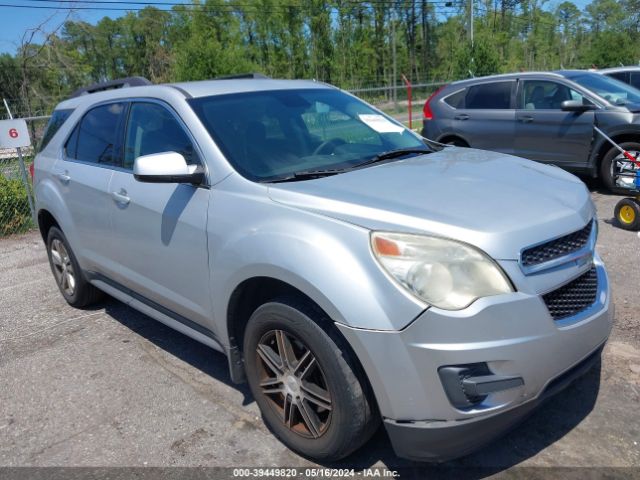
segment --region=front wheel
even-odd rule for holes
[[[635,188],[633,175],[636,171],[636,167],[616,148],[612,147],[603,158],[600,168],[600,177],[605,187],[613,193],[627,194]],[[640,143],[636,142],[622,142],[620,147],[632,154],[635,157],[640,158]],[[619,174],[627,174],[623,177]]]
[[[305,456],[316,460],[333,461],[345,457],[365,443],[379,426],[379,419],[366,383],[340,338],[333,332],[324,331],[312,318],[323,315],[314,308],[294,299],[281,299],[264,304],[255,311],[247,325],[244,340],[244,354],[248,383],[268,427],[288,447]]]

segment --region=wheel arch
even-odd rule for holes
[[[38,227],[42,238],[46,244],[48,233],[51,227],[56,227],[62,230],[59,223],[56,219],[52,213],[45,209],[40,209],[37,214]]]
[[[464,138],[461,135],[457,134],[448,133],[441,136],[437,141],[441,143],[446,143],[457,140],[465,144],[467,148],[470,147],[470,143]]]
[[[591,162],[592,167],[598,176],[602,162],[605,156],[613,146],[612,144],[596,132],[598,138],[594,146]],[[632,141],[640,143],[640,130],[628,130],[612,133],[606,132],[614,142],[619,144],[622,143]]]
[[[246,326],[251,316],[259,306],[282,297],[290,298],[303,303],[318,314],[309,317],[324,330],[329,336],[333,338],[341,349],[348,349],[348,354],[356,364],[357,372],[367,384],[366,388],[371,389],[369,380],[355,352],[340,330],[336,327],[334,318],[317,301],[304,291],[288,282],[269,276],[255,276],[244,280],[236,286],[228,301],[226,323],[229,346],[228,353],[231,379],[236,383],[243,383],[246,379],[243,355],[243,340]]]

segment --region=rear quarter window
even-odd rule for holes
[[[630,75],[630,84],[634,87],[640,89],[640,72],[632,72]]]
[[[59,130],[72,113],[74,109],[61,109],[59,110],[54,110],[50,119],[45,129],[45,131],[39,146],[39,151],[42,151],[49,143],[54,136]]]
[[[503,82],[487,83],[469,87],[465,99],[465,109],[509,109],[511,104],[511,93],[514,82],[508,81],[501,81]]]
[[[444,98],[444,102],[453,108],[457,109],[464,108],[464,102],[466,94],[466,89],[463,89],[448,96]]]

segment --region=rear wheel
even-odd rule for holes
[[[614,193],[628,194],[630,190],[634,190],[634,180],[632,176],[636,171],[636,167],[616,148],[612,147],[603,158],[600,168],[600,177],[605,187],[609,190]],[[640,143],[636,142],[622,142],[620,147],[632,154],[635,158],[640,158]],[[620,176],[621,173],[625,173],[630,176]]]
[[[640,230],[640,201],[630,198],[626,198],[619,201],[616,206],[614,212],[615,217],[619,224],[623,229],[635,231]]]
[[[249,385],[268,427],[283,443],[293,450],[316,460],[332,461],[345,457],[365,443],[375,431],[380,422],[368,391],[368,385],[359,373],[354,360],[337,336],[322,329],[312,318],[322,314],[312,307],[295,299],[280,299],[263,305],[256,310],[247,324],[244,341],[245,364]]]
[[[448,145],[451,145],[459,147],[463,147],[468,148],[469,146],[464,140],[457,138],[452,138],[444,142]]]
[[[64,234],[56,227],[50,227],[47,237],[47,251],[51,269],[59,289],[66,301],[72,306],[80,308],[87,306],[101,299],[103,295],[102,292],[88,282],[85,278]]]

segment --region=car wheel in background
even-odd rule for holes
[[[244,358],[249,385],[269,429],[287,446],[298,453],[317,460],[332,461],[345,457],[365,443],[379,426],[379,418],[367,384],[339,335],[321,328],[313,319],[324,320],[324,315],[315,308],[295,298],[282,298],[260,306],[252,315],[247,325],[244,338]]]
[[[102,298],[103,293],[86,280],[72,251],[65,236],[62,231],[55,227],[50,227],[47,237],[47,250],[50,266],[55,279],[60,291],[65,299],[71,306],[81,308],[89,305],[97,301]]]
[[[627,160],[621,152],[616,148],[612,147],[603,158],[600,168],[600,177],[605,187],[613,193],[619,193],[623,194],[628,193],[633,189],[633,177],[624,177],[616,179],[616,175],[622,171],[633,173],[633,164]],[[623,142],[619,146],[635,156],[640,152],[640,143],[636,142]]]

